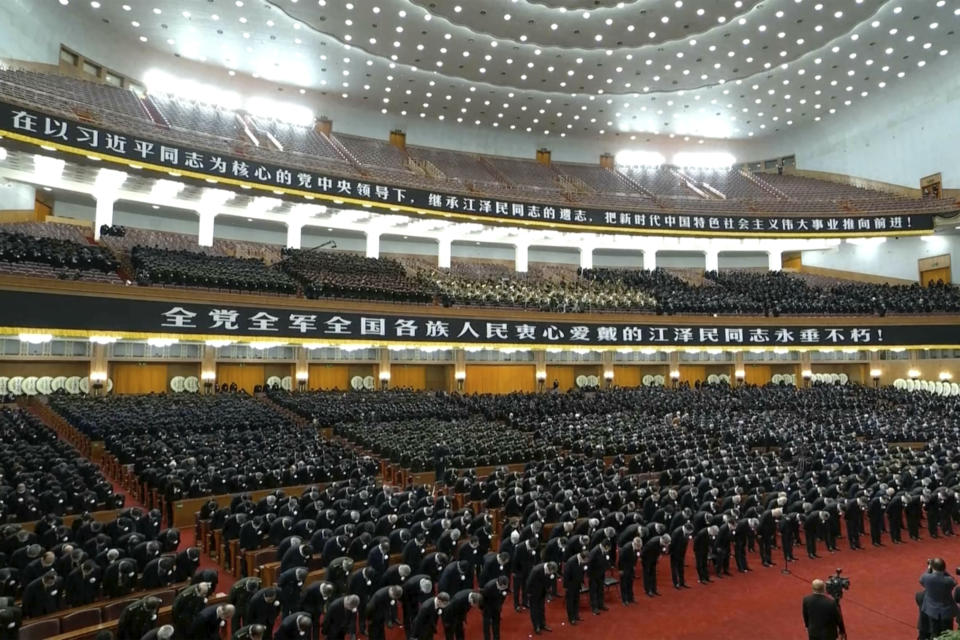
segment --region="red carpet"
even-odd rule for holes
[[[634,589],[639,603],[625,608],[620,603],[618,586],[607,590],[606,603],[610,610],[598,616],[591,615],[586,594],[581,597],[581,615],[583,622],[572,628],[567,623],[562,595],[547,606],[547,622],[554,632],[542,634],[545,640],[577,639],[622,640],[626,637],[647,640],[701,640],[707,638],[730,640],[806,640],[799,603],[810,591],[810,580],[829,576],[839,566],[851,580],[851,589],[844,594],[842,606],[849,637],[887,640],[916,638],[917,607],[913,598],[928,557],[945,557],[950,573],[960,562],[960,536],[893,545],[850,552],[842,541],[839,553],[830,554],[821,549],[821,559],[809,560],[799,547],[795,555],[804,559],[791,564],[791,575],[781,574],[780,567],[763,569],[756,553],[748,558],[753,572],[726,577],[707,585],[698,585],[690,549],[686,577],[691,589],[676,591],[670,582],[669,561],[663,557],[658,566],[658,587],[663,596],[652,599],[644,596],[639,578]],[[533,636],[528,612],[515,613],[510,600],[505,604],[501,638],[513,640]],[[467,639],[482,638],[481,620],[477,612],[471,612],[466,635]],[[402,634],[395,631],[388,638],[400,640]]]
[[[624,640],[624,636],[646,640],[700,640],[711,637],[726,640],[806,640],[799,607],[802,598],[810,592],[810,580],[829,577],[838,566],[853,583],[841,602],[849,638],[916,639],[917,608],[913,599],[928,557],[944,556],[951,574],[960,563],[960,537],[929,539],[924,535],[920,543],[907,540],[903,545],[891,545],[885,536],[883,548],[869,546],[869,535],[862,538],[865,550],[849,551],[844,537],[839,540],[840,551],[831,555],[820,545],[821,559],[808,560],[802,547],[794,553],[800,560],[790,565],[791,574],[782,574],[779,567],[763,569],[756,552],[748,557],[752,573],[732,575],[702,586],[697,584],[691,548],[688,552],[686,579],[691,588],[677,592],[670,583],[669,560],[663,557],[658,566],[658,586],[662,596],[648,599],[643,593],[639,575],[635,585],[636,606],[622,607],[617,585],[606,591],[606,603],[610,610],[596,617],[591,614],[586,594],[581,595],[581,623],[574,627],[567,626],[563,595],[547,605],[547,621],[554,631],[543,635],[544,640]],[[513,611],[511,595],[503,608],[502,640],[518,640],[533,637],[529,613]],[[469,640],[482,638],[481,618],[477,610],[469,614],[466,636]],[[235,579],[221,570],[218,591],[227,592]],[[194,530],[181,530],[181,549],[194,544]],[[403,640],[402,629],[387,630],[388,640]],[[202,568],[219,568],[206,556],[202,556]],[[779,550],[774,550],[774,559],[782,558]],[[128,495],[127,506],[137,505]]]

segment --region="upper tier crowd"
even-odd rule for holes
[[[17,224],[0,231],[0,269],[19,275],[79,278],[120,282],[117,270],[126,270],[140,286],[169,285],[256,293],[266,295],[303,295],[309,298],[379,300],[409,304],[504,307],[564,313],[599,312],[637,312],[661,314],[826,315],[834,314],[867,315],[945,313],[960,312],[960,286],[939,282],[930,286],[875,284],[839,280],[780,271],[730,270],[694,273],[690,270],[608,268],[578,269],[563,265],[534,267],[529,273],[517,273],[504,265],[489,263],[461,263],[448,270],[431,267],[418,259],[368,258],[345,252],[306,250],[273,251],[273,246],[248,243],[230,248],[185,249],[180,234],[152,234],[153,246],[115,244],[125,229],[111,226],[106,246],[90,245],[78,230],[62,239],[16,232]],[[43,232],[63,225],[32,225],[31,233]]]

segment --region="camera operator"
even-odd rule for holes
[[[957,605],[953,597],[953,590],[957,583],[953,577],[945,573],[945,561],[941,558],[933,558],[929,564],[929,570],[921,576],[920,583],[924,590],[921,612],[927,616],[929,627],[930,637],[937,637],[943,631],[953,629],[953,619],[957,614]]]
[[[804,598],[802,604],[802,613],[809,640],[846,640],[846,634],[841,612],[838,603],[826,594],[826,585],[823,580],[815,579],[812,583],[813,593]]]

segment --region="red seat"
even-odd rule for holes
[[[28,623],[21,627],[18,636],[19,640],[43,640],[60,633],[60,619],[50,619],[31,623]]]
[[[112,603],[104,606],[102,610],[102,622],[107,622],[115,620],[118,620],[123,610],[130,604],[136,601],[136,598]]]
[[[85,627],[101,624],[101,610],[98,608],[88,608],[65,615],[60,620],[61,626],[60,633],[64,633]]]

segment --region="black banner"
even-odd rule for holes
[[[122,159],[134,165],[141,164],[200,177],[236,181],[277,190],[355,201],[393,209],[407,208],[433,215],[456,215],[499,222],[663,235],[742,236],[768,237],[813,236],[827,237],[917,233],[933,230],[935,217],[929,213],[878,215],[785,215],[767,216],[669,212],[638,196],[635,208],[615,210],[573,207],[569,204],[533,202],[427,190],[347,178],[289,166],[281,166],[129,135],[0,102],[0,131],[69,147],[85,154],[95,153]]]
[[[390,314],[281,309],[262,306],[200,304],[189,302],[167,302],[26,292],[0,291],[0,327],[53,331],[68,330],[214,336],[227,338],[296,339],[314,342],[354,341],[359,344],[410,343],[617,347],[636,346],[786,348],[794,347],[855,348],[875,346],[960,345],[960,324],[915,326],[909,324],[873,326],[867,323],[834,326],[800,323],[783,317],[773,326],[714,324],[709,323],[681,324],[664,317],[643,316],[638,323],[602,322],[509,321],[481,317],[455,318],[416,313]]]

